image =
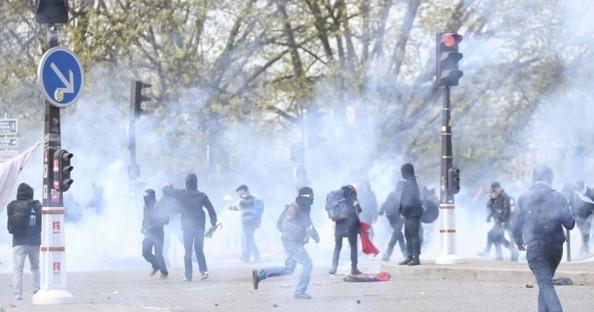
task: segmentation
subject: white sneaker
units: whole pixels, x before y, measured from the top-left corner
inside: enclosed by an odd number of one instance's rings
[[[22,301],[20,300],[24,300],[23,299],[22,295],[15,295],[15,300]]]

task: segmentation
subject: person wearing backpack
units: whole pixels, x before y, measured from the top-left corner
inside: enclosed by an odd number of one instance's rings
[[[249,189],[247,185],[241,185],[236,190],[240,199],[238,205],[230,208],[232,210],[241,211],[242,235],[242,252],[241,261],[248,264],[253,254],[255,263],[261,261],[260,253],[254,238],[255,231],[259,228],[264,208],[263,201],[250,193]]]
[[[538,165],[533,172],[533,183],[529,190],[520,196],[517,203],[518,209],[516,220],[512,224],[515,242],[520,250],[527,250],[526,258],[530,269],[533,273],[539,287],[538,306],[538,311],[561,312],[562,307],[554,288],[553,279],[557,268],[563,256],[563,245],[566,239],[563,229],[571,230],[575,224],[575,220],[571,213],[567,200],[562,194],[552,189],[553,175],[553,170],[546,166]]]
[[[420,264],[421,238],[420,239],[421,223],[421,218],[423,214],[423,203],[421,197],[420,190],[415,175],[414,166],[409,163],[405,163],[401,168],[402,177],[405,179],[402,185],[402,192],[399,211],[401,216],[404,218],[404,227],[407,249],[407,257],[398,264],[402,265],[407,265],[412,266]]]
[[[201,274],[201,280],[208,279],[208,274],[206,260],[203,249],[204,245],[206,215],[204,209],[208,211],[211,227],[216,229],[217,223],[217,216],[213,206],[206,194],[198,190],[197,185],[197,176],[193,172],[187,175],[185,182],[186,189],[175,189],[170,185],[166,185],[163,189],[163,195],[175,198],[179,203],[181,210],[181,223],[183,232],[184,250],[185,252],[184,257],[185,281],[190,282],[192,278],[193,271],[192,266],[192,251],[195,252]]]
[[[310,281],[313,264],[311,259],[305,248],[305,245],[311,237],[316,243],[319,243],[320,238],[311,220],[310,213],[314,198],[313,190],[309,187],[301,187],[299,191],[294,203],[287,205],[285,209],[281,214],[277,222],[277,227],[281,233],[281,240],[287,256],[283,267],[271,267],[252,271],[253,288],[257,290],[260,282],[267,278],[288,275],[293,273],[298,263],[303,266],[303,270],[293,296],[297,299],[312,299],[306,292]]]
[[[33,199],[34,195],[34,189],[26,183],[22,183],[18,186],[16,199],[7,205],[7,226],[8,232],[12,234],[13,238],[12,244],[13,248],[14,265],[13,280],[13,292],[16,300],[22,300],[23,296],[22,292],[23,286],[23,271],[25,260],[28,256],[33,279],[33,293],[36,293],[40,288],[40,275],[39,262],[41,239],[41,216],[42,206],[40,202]]]
[[[379,215],[382,216],[385,214],[393,231],[387,248],[382,258],[383,261],[389,261],[393,252],[394,247],[398,242],[403,257],[407,256],[406,246],[404,236],[402,232],[403,225],[403,221],[400,215],[400,200],[401,200],[404,181],[398,181],[395,190],[390,193],[380,209]]]
[[[164,208],[157,205],[157,201],[154,189],[147,189],[143,198],[144,200],[144,216],[142,226],[142,232],[145,237],[142,243],[142,254],[146,261],[150,263],[152,267],[150,275],[151,277],[160,271],[160,279],[166,279],[168,276],[168,272],[163,254],[164,238],[164,226],[169,223],[169,217],[167,212]]]
[[[335,223],[335,246],[329,275],[335,275],[338,267],[340,253],[342,248],[343,238],[347,238],[350,246],[351,264],[351,275],[362,274],[358,269],[358,260],[357,237],[360,232],[360,224],[359,215],[362,210],[358,201],[356,189],[352,185],[348,185],[342,187],[339,191],[330,193],[327,199],[327,205],[326,209],[329,211],[336,210],[344,211],[336,214],[342,216],[338,218],[330,216]],[[341,194],[343,198],[333,207],[329,207],[334,200],[329,200],[337,194]]]

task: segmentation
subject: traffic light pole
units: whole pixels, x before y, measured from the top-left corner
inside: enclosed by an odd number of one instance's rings
[[[61,150],[61,136],[60,109],[51,104],[48,100],[45,100],[44,139],[43,170],[43,186],[42,231],[42,243],[40,249],[41,288],[33,297],[33,304],[56,304],[67,303],[72,300],[72,296],[66,289],[65,251],[63,194],[60,185],[56,188],[54,184],[54,178],[60,168],[59,164],[54,163],[60,159],[54,159],[55,152]],[[58,42],[57,26],[49,23],[49,48],[58,47]]]
[[[137,212],[136,211],[136,206],[138,191],[138,185],[137,180],[139,173],[137,161],[136,150],[136,135],[135,131],[136,111],[136,103],[137,97],[136,93],[137,87],[136,88],[137,81],[132,80],[131,85],[130,108],[128,132],[129,165],[129,202],[133,213]]]
[[[455,208],[454,193],[451,187],[449,171],[453,166],[453,155],[452,140],[451,117],[450,86],[444,86],[444,97],[442,113],[441,144],[441,168],[440,191],[440,212],[441,226],[440,230],[441,242],[441,254],[436,259],[436,264],[453,264],[457,261],[456,240]]]

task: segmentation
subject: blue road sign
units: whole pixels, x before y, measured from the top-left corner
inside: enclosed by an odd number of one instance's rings
[[[38,81],[43,94],[47,100],[55,106],[62,108],[70,105],[77,100],[79,96],[84,83],[84,75],[79,61],[75,54],[69,50],[61,47],[55,47],[50,49],[42,56],[38,69]]]

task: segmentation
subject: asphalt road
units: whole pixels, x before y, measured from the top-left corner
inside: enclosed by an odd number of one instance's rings
[[[386,311],[429,312],[433,311],[532,312],[536,311],[537,288],[528,288],[523,284],[443,280],[401,279],[394,275],[390,282],[366,283],[344,283],[341,276],[331,277],[325,274],[326,269],[319,268],[315,271],[309,291],[314,299],[305,301],[292,299],[293,287],[301,268],[293,276],[265,280],[257,291],[253,290],[250,277],[251,266],[238,266],[211,267],[209,279],[205,281],[183,282],[183,272],[178,269],[171,271],[168,281],[148,277],[146,270],[69,273],[69,289],[75,297],[75,303],[61,306],[31,306],[31,296],[26,296],[24,301],[15,302],[11,294],[10,282],[11,276],[7,274],[0,275],[0,303],[6,311],[77,311],[202,311],[272,311],[293,312],[335,311],[339,312],[372,311]],[[565,310],[572,312],[591,312],[594,308],[594,286],[564,286],[557,288]],[[26,275],[25,293],[30,295],[30,275]]]

